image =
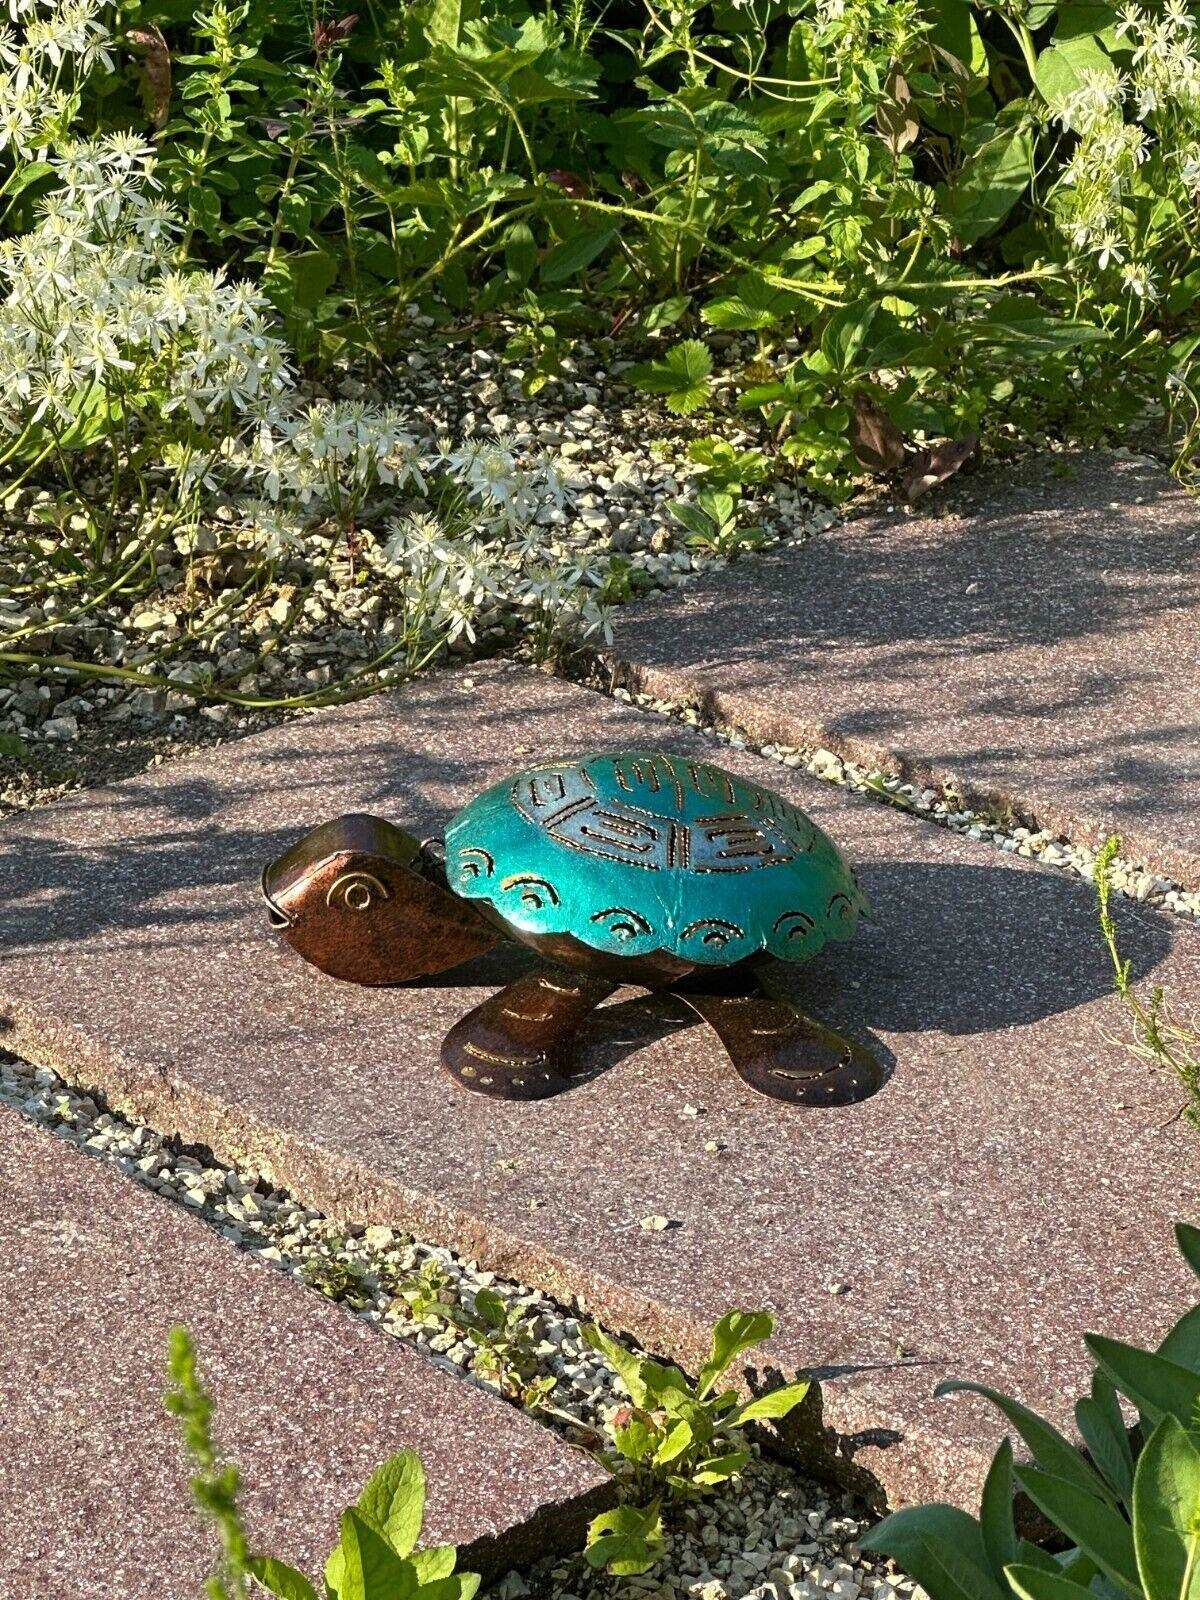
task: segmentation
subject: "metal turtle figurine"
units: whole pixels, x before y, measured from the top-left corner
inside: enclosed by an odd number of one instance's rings
[[[263,871],[262,888],[273,924],[302,956],[332,976],[373,985],[396,984],[445,970],[512,938],[546,959],[464,1016],[442,1042],[441,1062],[462,1087],[497,1098],[538,1100],[570,1087],[576,1033],[590,1012],[624,983],[673,991],[717,1032],[735,1069],[757,1091],[793,1103],[830,1106],[862,1099],[879,1087],[881,1072],[870,1053],[766,990],[772,959],[802,963],[831,940],[848,940],[868,906],[851,869],[827,835],[785,798],[709,764],[659,752],[620,751],[533,766],[483,792],[451,820],[442,851],[434,840],[421,843],[382,819],[356,813],[320,825]]]

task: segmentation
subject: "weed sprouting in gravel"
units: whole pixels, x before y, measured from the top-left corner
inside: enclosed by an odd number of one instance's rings
[[[472,1600],[481,1580],[473,1573],[455,1573],[458,1551],[451,1545],[418,1549],[425,1509],[425,1473],[419,1457],[411,1451],[401,1451],[373,1471],[355,1504],[341,1513],[340,1536],[325,1562],[320,1589],[303,1573],[277,1557],[253,1552],[237,1504],[241,1476],[234,1465],[221,1462],[212,1436],[213,1402],[199,1376],[196,1353],[186,1327],[175,1327],[170,1338],[169,1370],[174,1387],[165,1397],[166,1409],[181,1422],[184,1445],[196,1469],[191,1485],[197,1507],[218,1529],[221,1552],[205,1587],[210,1600],[250,1600],[251,1595],[264,1592],[284,1600],[430,1600]]]
[[[1101,932],[1113,965],[1115,988],[1132,1021],[1132,1038],[1124,1042],[1133,1055],[1151,1067],[1167,1071],[1175,1077],[1188,1097],[1179,1114],[1195,1129],[1200,1130],[1200,1032],[1175,1020],[1162,985],[1154,985],[1145,999],[1132,981],[1130,961],[1121,955],[1111,901],[1112,893],[1111,870],[1122,844],[1118,836],[1109,837],[1097,856],[1094,872],[1098,901]]]

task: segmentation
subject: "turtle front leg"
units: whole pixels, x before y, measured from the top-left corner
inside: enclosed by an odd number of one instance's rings
[[[879,1088],[883,1080],[881,1066],[867,1049],[807,1016],[787,1000],[758,993],[728,995],[695,993],[681,989],[677,995],[717,1032],[736,1072],[750,1087],[767,1096],[795,1104],[830,1107],[849,1104],[867,1098]]]
[[[577,1031],[588,1015],[619,986],[614,983],[545,967],[522,976],[469,1012],[447,1033],[441,1048],[442,1065],[462,1087],[491,1097],[512,1100],[531,1100],[551,1097],[569,1086]]]

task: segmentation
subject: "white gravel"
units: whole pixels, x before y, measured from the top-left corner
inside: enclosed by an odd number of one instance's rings
[[[474,1366],[475,1347],[435,1317],[414,1320],[404,1293],[435,1282],[443,1301],[469,1307],[478,1289],[488,1288],[521,1313],[525,1348],[536,1374],[556,1380],[544,1408],[529,1413],[577,1442],[595,1447],[612,1412],[628,1399],[616,1374],[581,1338],[580,1311],[516,1281],[503,1279],[454,1253],[383,1226],[340,1226],[280,1189],[112,1113],[53,1073],[0,1051],[0,1100],[189,1211],[239,1247],[338,1301],[391,1336],[407,1339],[441,1367],[493,1391],[495,1380]],[[852,1600],[923,1600],[922,1591],[860,1551],[856,1542],[872,1520],[858,1506],[802,1479],[785,1465],[762,1457],[756,1456],[740,1480],[716,1496],[678,1508],[668,1523],[668,1556],[645,1577],[617,1579],[592,1572],[580,1556],[546,1561],[524,1577],[512,1573],[492,1588],[498,1600],[516,1600],[531,1593],[540,1600]]]

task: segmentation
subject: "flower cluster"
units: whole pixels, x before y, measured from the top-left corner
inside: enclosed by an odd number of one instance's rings
[[[1085,70],[1079,84],[1057,109],[1058,121],[1077,141],[1065,164],[1051,200],[1055,215],[1073,250],[1090,259],[1101,273],[1115,268],[1126,293],[1144,302],[1156,299],[1164,261],[1155,235],[1147,230],[1147,216],[1174,214],[1183,221],[1194,217],[1200,186],[1200,49],[1195,18],[1183,0],[1169,0],[1162,12],[1151,16],[1134,3],[1123,8],[1116,31],[1130,54],[1130,71],[1121,73],[1111,63]],[[1137,203],[1152,198],[1154,208]]]
[[[78,86],[95,66],[114,70],[114,39],[107,20],[111,0],[8,0],[9,23],[0,25],[0,149],[25,160],[63,139],[76,109]]]
[[[157,195],[151,147],[129,135],[114,135],[75,146],[52,162],[59,186],[43,201],[39,223],[30,233],[0,242],[0,279],[6,291],[0,306],[0,423],[19,444],[37,450],[91,427],[97,432],[134,424],[158,442],[163,458],[195,460],[199,436],[223,439],[237,417],[254,418],[292,385],[287,348],[271,331],[268,305],[255,288],[203,271],[178,272],[170,256],[179,221]]]
[[[447,640],[475,640],[478,615],[488,608],[521,616],[536,645],[548,650],[553,640],[571,634],[581,638],[599,632],[610,638],[608,609],[601,600],[606,578],[601,561],[585,559],[554,532],[562,525],[571,499],[554,462],[544,457],[521,466],[510,442],[500,436],[444,446],[427,465],[431,478],[442,482],[440,493],[417,510],[393,519],[380,555],[384,572],[402,587],[409,608],[427,613],[432,630],[444,632]]]

